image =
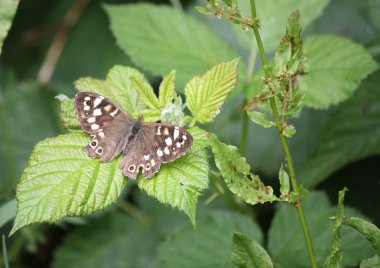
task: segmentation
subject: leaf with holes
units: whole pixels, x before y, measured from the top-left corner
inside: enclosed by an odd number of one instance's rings
[[[80,133],[70,133],[53,138],[49,138],[37,144],[29,160],[28,165],[23,174],[17,189],[17,214],[11,234],[26,225],[37,222],[56,222],[68,216],[78,216],[90,214],[103,209],[113,204],[124,188],[126,180],[122,175],[121,171],[118,166],[119,161],[115,161],[108,163],[100,163],[98,159],[90,159],[82,149],[89,141],[87,135]]]
[[[219,64],[215,66],[202,77],[195,77],[188,82],[185,87],[185,92],[187,99],[187,105],[196,120],[201,123],[209,123],[219,112],[225,100],[235,87],[237,82],[237,68],[238,60],[236,59],[231,61]]]
[[[273,193],[273,189],[269,186],[265,186],[258,176],[250,173],[250,167],[245,158],[240,155],[236,147],[222,143],[215,134],[209,134],[209,142],[213,152],[216,165],[220,171],[230,191],[235,194],[249,204],[254,204],[274,201],[278,199]]]
[[[159,172],[151,179],[139,179],[138,186],[149,195],[152,196],[162,203],[167,204],[177,208],[185,213],[190,219],[195,226],[196,206],[199,197],[202,193],[202,191],[208,187],[208,173],[209,169],[207,159],[207,154],[203,147],[205,143],[202,141],[203,131],[197,128],[192,129],[188,129],[194,138],[194,143],[193,148],[189,153],[173,162],[162,165]]]

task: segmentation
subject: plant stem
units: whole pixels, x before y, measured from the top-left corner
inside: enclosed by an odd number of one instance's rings
[[[283,128],[279,116],[275,99],[273,96],[270,100],[270,104],[276,124],[277,129],[279,133],[281,142],[284,150],[285,156],[287,162],[291,180],[292,188],[297,194],[299,190],[297,182],[294,168],[292,158],[287,141],[283,133]],[[312,268],[318,268],[317,264],[310,233],[302,207],[300,202],[296,206],[297,213],[300,220],[303,232],[305,239],[308,252]],[[257,28],[252,28],[254,32],[259,51],[263,64],[265,74],[267,78],[269,78],[269,74],[266,66],[268,62],[263,45],[260,34]],[[255,0],[250,0],[251,7],[252,19],[256,19],[256,13]]]

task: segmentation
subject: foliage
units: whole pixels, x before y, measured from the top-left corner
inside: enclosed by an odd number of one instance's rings
[[[160,1],[156,3],[117,0],[107,5],[98,1],[18,1],[0,0],[0,171],[0,234],[4,234],[0,267],[192,267],[197,266],[238,267],[307,267],[314,266],[310,248],[313,244],[317,265],[321,267],[380,267],[378,196],[369,194],[376,191],[379,148],[378,115],[379,7],[376,1],[283,0],[251,1],[225,0],[189,1]],[[146,122],[159,121],[187,128],[194,138],[194,145],[186,155],[171,163],[164,164],[152,180],[139,177],[135,183],[122,176],[118,164],[121,156],[110,163],[101,163],[96,159],[90,159],[82,149],[89,141],[89,136],[81,131],[74,108],[72,81],[78,90],[95,92],[107,96],[134,116],[143,116]],[[336,190],[353,183],[354,173],[360,173],[360,186],[351,186],[345,198],[350,206],[343,207],[344,191],[340,191],[337,207],[331,205],[326,193],[335,197]],[[53,75],[47,82],[39,78],[44,66],[48,66]],[[317,192],[310,188],[316,186],[324,192]],[[32,224],[46,221],[54,225]]]

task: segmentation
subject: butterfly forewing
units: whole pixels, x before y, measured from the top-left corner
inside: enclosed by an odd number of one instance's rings
[[[187,153],[193,144],[193,138],[189,132],[177,126],[157,123],[143,123],[143,117],[137,120],[132,117],[125,111],[110,100],[98,94],[87,92],[80,92],[75,97],[75,107],[81,128],[86,132],[90,133],[92,137],[92,141],[84,148],[90,157],[100,157],[100,160],[107,162],[111,161],[122,152],[126,155],[120,163],[120,167],[124,175],[135,180],[140,170],[146,178],[150,178],[159,170],[161,163],[165,163],[170,162]]]
[[[150,178],[159,170],[161,163],[165,163],[170,162],[187,153],[187,152],[191,147],[193,143],[193,138],[190,133],[178,126],[154,123],[146,123],[136,139],[137,141],[131,149],[124,152],[126,155],[121,162],[120,166],[123,171],[123,174],[131,178],[135,179],[140,171],[142,172],[145,178]]]
[[[87,92],[79,92],[75,97],[75,108],[81,128],[86,132],[91,134],[92,140],[84,149],[90,157],[100,157],[101,161],[110,161],[120,154],[124,147],[127,140],[125,137],[130,132],[135,120],[125,111],[110,100],[98,94]]]

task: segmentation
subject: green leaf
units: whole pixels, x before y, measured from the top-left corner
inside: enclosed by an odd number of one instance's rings
[[[332,247],[331,251],[329,255],[326,259],[324,263],[324,267],[328,268],[332,268],[335,267],[340,268],[341,266],[342,259],[341,238],[341,227],[344,217],[344,206],[343,204],[345,193],[349,189],[345,188],[339,192],[338,204],[337,208],[335,220],[335,224],[333,230],[334,238]]]
[[[303,0],[284,0],[280,1],[276,0],[267,0],[265,1],[257,1],[256,5],[257,15],[261,22],[260,33],[267,53],[273,52],[277,48],[278,42],[281,38],[283,34],[283,26],[286,25],[287,20],[290,13],[298,9],[301,15],[301,24],[304,29],[312,22],[320,16],[323,10],[328,4],[330,0],[317,0],[313,1]],[[240,27],[234,27],[234,31],[240,41],[241,45],[248,50],[252,50],[252,44],[256,45],[253,33],[252,31],[247,32],[243,32]],[[239,0],[239,9],[246,15],[251,16],[250,2],[245,0]]]
[[[14,218],[16,215],[16,201],[17,200],[13,199],[4,204],[0,207],[0,228],[10,220]]]
[[[373,224],[365,220],[359,218],[353,217],[348,217],[343,220],[343,224],[349,226],[353,228],[360,234],[369,241],[376,252],[377,255],[380,256],[380,230]]]
[[[245,268],[257,267],[258,268],[269,268],[273,267],[273,263],[271,261],[270,257],[263,247],[259,244],[256,240],[252,239],[245,235],[240,233],[234,232],[233,237],[231,257],[234,263],[240,267]]]
[[[108,213],[86,226],[78,228],[71,232],[60,247],[56,249],[52,267],[57,268],[71,267],[74,268],[111,267],[153,267],[155,249],[158,243],[158,237],[154,230],[132,218],[117,212]]]
[[[268,118],[268,114],[262,112],[254,111],[249,110],[247,113],[248,117],[255,123],[265,128],[267,128],[272,127],[276,125],[275,122],[269,120]]]
[[[97,93],[107,97],[114,101],[117,104],[132,114],[136,114],[146,106],[141,102],[139,94],[134,84],[131,80],[132,78],[144,84],[148,83],[142,74],[136,69],[128,67],[116,65],[111,69],[107,75],[106,80],[100,80],[92,78],[81,78],[75,82],[75,86],[78,91],[85,91]]]
[[[146,105],[151,109],[158,109],[160,108],[160,104],[158,99],[153,90],[153,89],[149,83],[149,82],[144,79],[137,79],[133,78],[131,79],[137,91]]]
[[[213,11],[206,8],[202,6],[196,6],[195,9],[199,12],[203,14],[210,15],[215,13]]]
[[[282,164],[281,165],[279,172],[280,189],[281,197],[286,198],[289,196],[290,189],[290,185],[289,176],[287,172],[285,170]]]
[[[203,142],[198,143],[198,135],[202,137],[203,133],[197,128],[189,130],[194,139],[194,145],[192,150],[185,155],[173,162],[162,165],[159,172],[151,179],[139,179],[138,184],[139,188],[145,191],[148,195],[152,196],[162,203],[170,205],[182,211],[190,218],[191,222],[195,225],[196,209],[198,198],[202,193],[202,191],[208,187],[208,173],[209,169],[207,161],[207,153],[202,147]]]
[[[3,254],[3,258],[4,266],[5,268],[9,268],[10,267],[9,264],[7,249],[5,240],[5,236],[3,234],[2,237],[2,242]]]
[[[164,76],[174,68],[177,72],[177,78],[178,88],[183,89],[185,82],[195,75],[206,71],[214,65],[220,62],[233,59],[238,56],[235,51],[209,28],[192,17],[180,11],[170,7],[162,5],[161,6],[144,3],[139,4],[117,5],[105,5],[104,7],[111,21],[111,29],[116,39],[118,44],[126,54],[128,54],[136,65],[156,75]]]
[[[228,268],[237,267],[231,262],[230,254],[232,242],[233,232],[239,232],[244,233],[262,243],[263,239],[263,235],[258,225],[252,221],[249,217],[235,213],[218,211],[220,212],[209,212],[202,218],[198,220],[198,225],[195,232],[191,225],[178,230],[161,244],[158,250],[159,267],[166,268],[173,268],[213,267]]]
[[[37,144],[29,160],[28,165],[23,174],[17,189],[17,214],[11,234],[26,225],[37,222],[53,222],[58,221],[68,216],[80,216],[92,213],[101,210],[115,202],[126,184],[126,180],[123,176],[118,166],[119,161],[115,161],[108,163],[100,163],[98,159],[90,159],[82,149],[90,140],[88,136],[82,133],[71,133],[47,139]]]
[[[238,60],[236,59],[231,61],[219,64],[215,66],[202,77],[195,77],[186,84],[185,91],[187,99],[187,106],[193,115],[195,120],[201,123],[209,123],[220,111],[221,107],[228,96],[235,87],[237,82],[237,68]]]
[[[365,80],[352,98],[338,107],[331,116],[324,129],[320,135],[318,144],[308,161],[304,164],[299,177],[301,181],[305,186],[310,187],[322,181],[335,171],[349,163],[366,157],[380,153],[380,130],[378,127],[380,123],[380,90],[379,86],[380,80],[380,72],[378,71]]]
[[[19,1],[11,0],[0,0],[0,56],[2,51],[2,46],[9,30],[11,26],[13,18],[16,12]]]
[[[320,109],[325,109],[332,105],[337,104],[349,98],[357,88],[361,81],[378,68],[378,64],[373,60],[371,56],[362,46],[342,37],[332,36],[314,36],[308,38],[305,43],[305,51],[308,58],[310,69],[308,78],[310,87],[306,95],[304,104],[307,106]]]
[[[379,31],[380,29],[380,5],[379,1],[375,0],[367,0],[366,2],[368,6],[369,16],[373,23],[377,28]]]
[[[66,129],[71,130],[79,130],[81,129],[79,123],[74,107],[74,101],[71,99],[66,99],[61,101],[60,105],[61,109],[60,118],[63,125]]]
[[[170,75],[165,76],[159,87],[159,100],[160,106],[165,107],[172,102],[172,100],[176,97],[174,80],[175,82],[175,74],[176,74],[175,70],[173,70],[168,74]]]
[[[295,209],[287,204],[279,204],[279,208],[274,217],[269,231],[268,246],[268,251],[271,252],[272,261],[279,267],[290,267],[294,268],[309,267],[310,262],[305,245],[304,237],[301,231],[301,226]],[[324,193],[318,192],[312,192],[302,202],[302,204],[308,224],[314,248],[315,254],[317,257],[318,266],[321,267],[325,259],[329,254],[329,248],[325,245],[332,244],[332,239],[331,231],[334,224],[328,217],[335,214],[335,208],[331,206],[327,197]],[[360,237],[357,233],[347,229],[342,229],[342,252],[343,254],[342,267],[353,266],[357,265],[363,258],[367,258],[374,255],[373,251],[368,242]],[[360,214],[347,207],[346,206],[346,215]]]
[[[360,268],[380,268],[380,259],[379,255],[375,255],[374,257],[367,259],[363,260],[360,264]]]
[[[230,191],[235,194],[249,204],[254,204],[267,202],[271,202],[277,200],[276,196],[273,193],[273,189],[269,186],[264,185],[258,176],[250,173],[250,167],[245,158],[240,155],[236,147],[222,143],[215,134],[209,134],[209,143],[212,149],[216,165],[220,171]]]

